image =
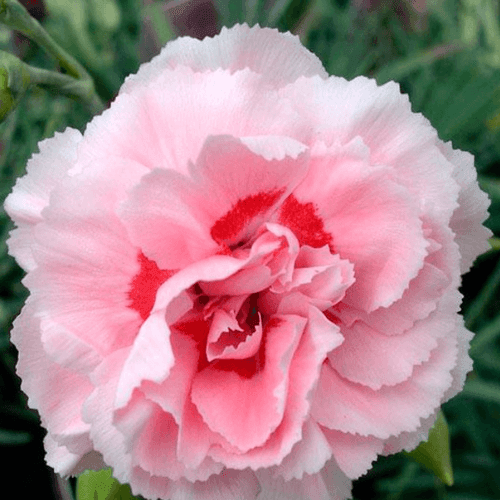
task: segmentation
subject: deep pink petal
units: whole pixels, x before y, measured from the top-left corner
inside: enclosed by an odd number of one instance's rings
[[[191,398],[211,430],[219,433],[240,450],[244,452],[263,444],[280,423],[283,418],[287,393],[289,366],[306,322],[304,318],[296,316],[272,317],[264,327],[264,335],[266,339],[264,368],[250,378],[243,378],[237,371],[221,370],[216,363],[198,374],[193,382]],[[240,412],[242,407],[247,409],[244,413]]]
[[[255,469],[277,465],[290,453],[293,447],[302,438],[302,428],[309,415],[312,400],[322,364],[328,352],[340,344],[343,338],[338,332],[338,328],[327,320],[321,312],[310,305],[307,309],[309,320],[301,339],[290,367],[287,399],[282,422],[263,446],[255,448],[242,455],[232,452],[217,446],[210,450],[210,455],[215,459],[235,468],[244,468],[249,466]],[[308,466],[303,462],[304,467]]]
[[[279,217],[279,222],[292,230],[299,241],[301,245],[307,245],[317,249],[327,245],[333,250],[334,247],[332,235],[325,226],[324,221],[321,217],[316,204],[310,201],[299,201],[292,193],[284,202],[280,210]]]
[[[143,320],[147,319],[156,299],[156,294],[159,287],[177,271],[175,270],[160,270],[155,262],[149,259],[140,251],[138,258],[140,269],[130,282],[130,286],[128,292],[128,296],[130,300],[130,307],[138,312]]]
[[[236,319],[236,315],[233,311],[229,313],[221,309],[215,311],[212,320],[207,341],[207,360],[210,362],[216,359],[245,359],[254,356],[260,348],[263,331],[260,317],[258,322],[255,326],[253,332],[248,329],[243,330]]]
[[[244,265],[244,261],[225,256],[219,255],[198,262],[178,272],[165,282],[158,290],[154,307],[146,321],[142,324],[129,354],[118,385],[116,403],[118,407],[123,408],[128,402],[134,389],[139,387],[143,381],[149,380],[159,384],[165,380],[175,362],[170,341],[170,328],[167,320],[173,325],[185,312],[186,302],[181,300],[183,309],[178,307],[178,301],[180,296],[200,279],[222,279],[232,274]]]
[[[280,202],[285,199],[306,174],[308,155],[306,146],[288,137],[267,136],[263,137],[248,137],[237,139],[231,136],[208,137],[193,170],[192,175],[197,183],[210,193],[210,203],[205,207],[201,207],[208,215],[207,221],[211,221],[210,234],[215,241],[223,242],[230,246],[249,239],[253,234],[269,217],[270,213],[276,210]],[[242,165],[237,170],[233,165]]]

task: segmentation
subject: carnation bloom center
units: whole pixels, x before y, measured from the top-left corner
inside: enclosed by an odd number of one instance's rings
[[[196,341],[199,352],[198,372],[210,364],[218,369],[235,371],[243,377],[252,377],[265,367],[265,343],[270,331],[278,327],[284,314],[300,314],[310,304],[322,311],[328,321],[334,316],[330,310],[342,298],[345,291],[354,281],[351,264],[333,253],[332,236],[325,231],[322,219],[318,216],[312,203],[301,203],[291,194],[279,206],[275,206],[283,191],[249,195],[239,201],[213,224],[209,235],[219,244],[219,254],[241,262],[237,271],[224,280],[197,282],[184,291],[193,307],[168,327],[172,332],[188,336]],[[145,321],[153,307],[157,289],[178,271],[162,270],[141,252],[139,256],[140,269],[132,281],[129,296],[132,308],[136,309]],[[301,302],[300,311],[292,311],[297,301]]]

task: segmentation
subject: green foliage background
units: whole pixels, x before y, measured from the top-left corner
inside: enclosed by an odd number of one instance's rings
[[[303,43],[320,57],[329,73],[350,78],[363,74],[376,78],[381,83],[395,79],[410,97],[414,111],[423,113],[436,127],[441,138],[475,154],[480,183],[492,200],[488,225],[494,232],[491,251],[480,257],[471,272],[463,278],[463,310],[467,326],[477,334],[470,349],[475,364],[463,392],[443,407],[450,426],[455,484],[449,487],[404,454],[378,459],[372,470],[354,483],[355,500],[498,500],[500,496],[500,363],[500,215],[500,20],[498,4],[493,0],[412,0],[391,0],[274,0],[229,1],[79,0],[25,0],[49,32],[91,72],[103,101],[111,101],[126,75],[136,71],[141,61],[149,60],[166,41],[182,33],[201,37],[238,22],[271,26],[299,34]],[[9,341],[9,330],[28,293],[20,283],[23,273],[7,253],[5,239],[12,226],[4,211],[0,212],[0,451],[4,483],[12,482],[17,498],[70,498],[70,492],[58,487],[54,476],[43,462],[43,432],[36,413],[28,409],[15,372],[16,351]],[[2,203],[18,176],[23,175],[27,160],[36,149],[39,141],[70,125],[83,131],[91,116],[82,104],[40,88],[31,88],[0,127],[0,199]],[[0,48],[16,54],[33,66],[53,69],[57,66],[38,46],[0,27]]]

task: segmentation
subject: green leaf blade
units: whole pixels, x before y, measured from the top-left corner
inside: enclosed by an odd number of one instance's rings
[[[77,500],[136,500],[139,498],[133,496],[129,485],[121,485],[112,475],[112,469],[108,468],[99,471],[87,470],[78,477],[77,486]]]
[[[428,440],[421,443],[416,449],[406,454],[432,472],[447,486],[452,486],[454,482],[453,471],[451,461],[449,433],[447,422],[442,411],[440,411],[434,425],[430,430]]]

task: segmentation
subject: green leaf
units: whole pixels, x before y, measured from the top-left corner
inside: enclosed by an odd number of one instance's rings
[[[133,500],[138,498],[132,495],[129,485],[121,485],[112,475],[112,469],[108,468],[99,471],[87,470],[78,477],[77,484],[77,500]]]
[[[115,0],[91,0],[91,11],[90,13],[92,18],[101,29],[111,32],[115,32],[119,27],[121,19],[121,12]]]
[[[0,446],[12,446],[28,444],[32,440],[32,436],[27,432],[8,430],[4,429],[0,429]]]
[[[92,62],[98,66],[99,56],[89,34],[87,4],[82,0],[45,0],[45,5],[51,17],[65,21],[69,27],[69,32],[64,34],[66,36],[72,36],[72,41],[78,50],[85,59],[86,62]],[[61,29],[61,33],[53,33],[60,38],[63,38],[63,33]],[[63,43],[64,39],[59,41]]]
[[[413,459],[424,466],[436,475],[444,483],[449,486],[453,485],[453,473],[450,454],[450,447],[448,426],[444,414],[440,411],[434,425],[430,430],[428,440],[421,443],[416,449],[406,454]]]

